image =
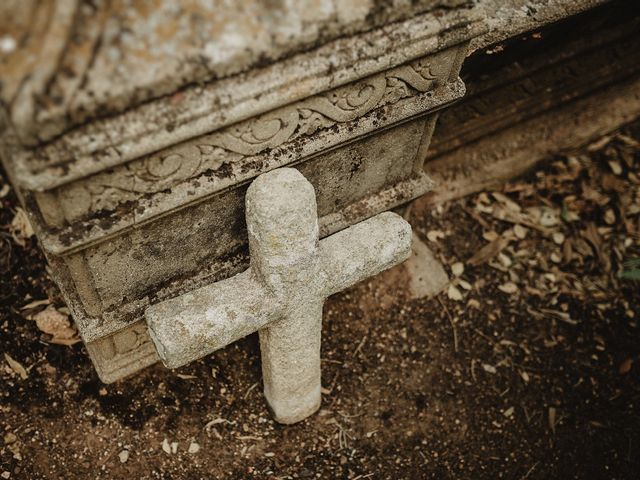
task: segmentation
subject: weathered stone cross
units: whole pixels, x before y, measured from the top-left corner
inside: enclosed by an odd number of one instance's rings
[[[286,424],[295,423],[314,413],[319,408],[321,397],[320,349],[322,310],[326,297],[409,258],[411,243],[411,226],[399,216],[389,212],[380,214],[319,241],[316,201],[313,186],[294,168],[282,168],[259,176],[248,189],[246,197],[246,218],[249,238],[250,268],[233,277],[149,307],[146,316],[151,336],[166,367],[176,368],[221,348],[255,331],[259,331],[265,396],[276,420]]]

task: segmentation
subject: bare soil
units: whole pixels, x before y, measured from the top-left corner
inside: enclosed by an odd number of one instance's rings
[[[57,345],[28,317],[45,305],[20,310],[25,305],[44,298],[65,312],[34,238],[19,247],[10,226],[18,206],[12,189],[0,199],[0,350],[14,360],[0,359],[0,479],[116,479],[283,478],[592,479],[637,479],[640,475],[640,291],[636,282],[619,278],[627,259],[640,257],[640,125],[639,121],[579,151],[549,160],[535,171],[495,192],[486,192],[438,207],[419,201],[411,213],[413,227],[439,257],[453,280],[451,286],[434,299],[410,300],[406,286],[406,273],[399,267],[333,297],[325,304],[323,352],[323,404],[320,412],[298,425],[285,427],[272,422],[261,392],[259,349],[255,334],[175,373],[158,365],[117,384],[105,385],[98,380],[82,344]],[[465,270],[455,277],[451,267],[461,261]],[[1,174],[0,193],[7,179]]]

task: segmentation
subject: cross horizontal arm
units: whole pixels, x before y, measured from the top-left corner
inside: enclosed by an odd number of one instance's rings
[[[385,212],[332,235],[320,241],[319,252],[322,275],[327,279],[325,295],[331,295],[347,288],[365,279],[391,267],[407,259],[411,252],[411,227],[403,218],[393,212]]]
[[[229,279],[203,287],[194,291],[149,307],[145,312],[150,335],[163,362],[168,368],[177,368],[225,346],[258,330],[273,319],[280,304],[270,297],[266,289],[252,277],[252,271],[248,270]]]

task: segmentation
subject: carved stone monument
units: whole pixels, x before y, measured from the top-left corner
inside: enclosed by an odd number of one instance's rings
[[[321,395],[320,360],[322,310],[326,297],[407,259],[411,250],[411,226],[398,215],[390,212],[379,214],[319,241],[316,198],[313,187],[296,169],[284,168],[262,174],[249,187],[246,197],[246,213],[251,268],[235,276],[149,307],[146,316],[152,339],[164,364],[172,369],[189,363],[255,331],[260,331],[264,393],[276,420],[288,424],[302,420],[319,408]]]
[[[250,266],[243,200],[250,182],[260,175],[283,166],[297,168],[315,188],[320,239],[423,195],[433,187],[422,166],[439,111],[464,95],[465,88],[458,74],[470,44],[480,46],[597,4],[603,0],[519,0],[512,2],[456,0],[340,0],[204,2],[80,2],[76,0],[6,0],[0,3],[0,156],[23,203],[101,379],[110,383],[160,360],[145,323],[146,309],[240,273]]]
[[[39,238],[100,377],[108,383],[160,360],[143,319],[147,307],[245,271],[249,261],[244,199],[248,184],[258,175],[283,166],[294,166],[315,186],[321,238],[422,195],[432,187],[421,166],[438,110],[464,95],[464,87],[458,75],[470,39],[483,30],[476,13],[459,0],[404,2],[389,8],[358,1],[282,3],[254,1],[189,8],[159,0],[156,9],[142,11],[138,4],[116,11],[107,3],[91,6],[66,0],[31,5],[30,16],[15,16],[11,26],[24,41],[2,57],[4,119],[1,140],[3,161],[24,202]]]

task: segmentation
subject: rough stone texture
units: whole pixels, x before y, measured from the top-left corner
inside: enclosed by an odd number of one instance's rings
[[[477,5],[482,10],[488,26],[488,32],[472,42],[472,50],[479,49],[545,26],[604,4],[611,0],[480,0]]]
[[[122,111],[144,101],[172,93],[186,86],[222,78],[264,65],[345,35],[350,35],[411,17],[441,7],[457,7],[470,4],[470,0],[394,0],[387,2],[368,0],[263,0],[183,2],[156,0],[141,2],[112,1],[82,2],[75,0],[5,0],[0,7],[0,28],[7,47],[0,51],[0,69],[4,70],[0,100],[11,106],[11,117],[24,141],[48,140],[70,127],[93,117]],[[32,76],[36,63],[38,75]]]
[[[187,364],[257,330],[260,334],[265,396],[277,421],[288,424],[302,420],[317,410],[320,404],[320,344],[323,303],[328,296],[409,258],[411,245],[411,226],[398,215],[390,212],[377,215],[320,241],[316,201],[313,186],[296,169],[284,168],[260,175],[249,187],[246,198],[246,211],[251,263],[250,269],[233,277],[150,307],[145,311],[151,337],[165,366],[174,368]]]
[[[201,85],[189,86],[174,95],[132,107],[120,115],[95,119],[35,148],[22,144],[13,124],[2,133],[2,159],[23,200],[101,379],[110,383],[159,360],[144,323],[144,310],[151,305],[239,273],[248,266],[247,234],[244,222],[244,196],[249,182],[260,174],[284,166],[296,166],[316,188],[321,238],[408,201],[430,190],[432,183],[422,170],[422,160],[439,111],[465,93],[458,73],[470,38],[482,31],[482,24],[466,9],[420,15],[359,34],[339,38],[276,63]]]
[[[157,0],[147,3],[8,0],[0,5],[0,153],[3,163],[23,202],[102,380],[114,381],[159,360],[144,323],[145,308],[239,273],[248,267],[244,198],[249,183],[260,174],[285,166],[296,166],[317,189],[320,238],[419,197],[434,186],[422,167],[439,111],[465,95],[459,72],[471,41],[491,28],[489,42],[499,38],[499,32],[520,32],[559,18],[564,4],[566,15],[594,5],[596,1],[534,1],[536,11],[522,13],[522,2],[446,0],[434,1],[265,1],[180,3]]]

